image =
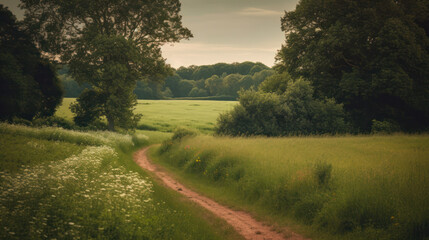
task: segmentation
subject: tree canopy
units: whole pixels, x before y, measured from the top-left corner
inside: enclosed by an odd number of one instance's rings
[[[57,76],[53,65],[41,56],[40,52],[32,41],[32,36],[24,29],[22,25],[8,9],[0,5],[0,105],[0,119],[5,120],[9,120],[15,117],[31,120],[35,117],[45,117],[53,115],[57,106],[61,103],[63,91]]]
[[[100,105],[92,107],[100,108],[99,115],[95,119],[103,116],[107,118],[110,130],[114,130],[116,125],[122,128],[131,128],[139,118],[132,113],[136,100],[133,91],[138,80],[149,79],[157,79],[171,71],[161,54],[160,46],[168,42],[174,42],[192,37],[191,31],[181,25],[180,2],[176,0],[155,0],[151,1],[137,0],[109,0],[81,1],[77,0],[63,1],[49,0],[39,1],[23,0],[21,5],[26,11],[26,21],[32,30],[38,33],[37,40],[41,48],[52,56],[59,55],[63,63],[69,64],[71,74],[78,83],[89,83],[92,87],[91,94],[96,95]],[[91,115],[85,107],[89,105],[82,102],[88,97],[82,96],[74,108],[75,114]]]
[[[429,120],[429,40],[428,36],[429,6],[427,0],[359,0],[334,0],[330,1],[314,0],[301,0],[294,11],[286,12],[282,20],[282,29],[286,34],[286,42],[277,56],[278,63],[277,68],[280,72],[288,72],[293,78],[302,77],[310,81],[314,87],[316,98],[334,98],[343,105],[349,114],[349,119],[360,131],[368,131],[374,119],[380,121],[388,120],[399,124],[403,130],[416,130],[424,128]]]

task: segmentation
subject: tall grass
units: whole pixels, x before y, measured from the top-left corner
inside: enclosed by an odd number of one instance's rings
[[[0,160],[0,239],[222,239],[226,236],[236,236],[233,232],[226,229],[219,222],[214,222],[214,226],[221,226],[219,231],[202,220],[201,216],[188,206],[181,203],[174,202],[172,194],[158,186],[131,163],[131,152],[149,140],[143,136],[133,136],[102,132],[78,132],[55,128],[36,129],[8,124],[0,124],[1,149]],[[13,144],[22,144],[14,149]]]
[[[302,223],[339,236],[363,236],[360,238],[413,239],[423,239],[429,236],[429,170],[429,135],[395,135],[391,136],[316,137],[268,138],[235,138],[200,136],[177,141],[160,153],[160,157],[166,162],[189,173],[225,189],[232,195],[238,195],[248,203],[260,206],[279,215],[293,218]]]
[[[53,127],[36,128],[18,125],[4,123],[0,123],[0,134],[8,134],[16,136],[23,136],[54,141],[62,141],[82,145],[87,145],[100,146],[105,145],[114,147],[119,146],[125,147],[126,146],[133,146],[138,143],[147,140],[147,137],[143,135],[134,135],[134,136],[106,131],[88,131],[84,132],[67,130]]]

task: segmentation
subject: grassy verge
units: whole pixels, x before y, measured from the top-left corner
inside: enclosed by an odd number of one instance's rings
[[[426,239],[429,235],[429,192],[423,189],[429,189],[429,137],[425,135],[397,135],[392,136],[324,137],[262,138],[221,138],[201,136],[166,143],[161,147],[161,151],[154,154],[158,159],[176,169],[181,169],[179,175],[196,188],[210,196],[237,207],[243,207],[282,224],[294,223],[304,225],[302,229],[317,239]]]
[[[38,129],[0,123],[0,153],[0,239],[211,239],[240,238],[237,234],[224,223],[189,203],[176,200],[181,199],[174,193],[161,187],[133,163],[132,152],[150,141],[144,136],[133,136],[101,132],[80,132],[51,128]]]

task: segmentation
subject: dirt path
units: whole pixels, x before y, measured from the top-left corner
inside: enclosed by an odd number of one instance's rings
[[[272,230],[271,227],[257,221],[246,212],[233,210],[220,204],[189,189],[179,183],[165,172],[160,169],[148,160],[147,153],[148,148],[145,148],[138,151],[134,154],[134,161],[141,167],[153,173],[162,180],[165,185],[174,190],[184,195],[193,201],[212,212],[217,216],[227,221],[240,234],[246,239],[259,240],[281,240],[285,239],[296,240],[304,240],[305,238],[293,232],[286,229],[282,234]]]

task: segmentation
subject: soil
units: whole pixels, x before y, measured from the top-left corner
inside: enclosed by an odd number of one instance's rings
[[[175,180],[175,179],[160,168],[149,161],[147,154],[148,148],[144,148],[134,153],[134,161],[142,168],[153,173],[168,187],[182,194],[192,201],[207,209],[215,215],[223,219],[235,229],[240,234],[246,239],[259,240],[282,240],[286,239],[291,240],[303,240],[307,239],[293,232],[288,229],[282,229],[281,233],[275,231],[269,226],[254,219],[249,213],[241,211],[234,210],[220,204],[211,199],[201,195],[191,190]]]

